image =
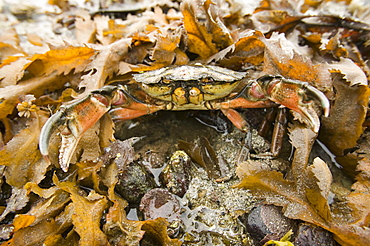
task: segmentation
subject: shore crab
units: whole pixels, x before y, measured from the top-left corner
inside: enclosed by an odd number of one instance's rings
[[[314,131],[318,131],[320,123],[317,115],[310,110],[310,103],[307,95],[310,94],[320,102],[325,115],[327,116],[329,111],[329,102],[323,93],[306,82],[287,79],[280,76],[265,75],[257,79],[249,79],[246,72],[239,72],[213,65],[194,64],[190,65],[170,66],[142,73],[133,74],[130,82],[116,86],[108,85],[92,92],[87,96],[61,106],[59,110],[49,118],[43,127],[40,135],[39,146],[42,155],[48,159],[48,151],[49,141],[53,132],[60,126],[65,126],[61,133],[62,141],[59,156],[59,164],[64,171],[68,170],[71,157],[83,133],[98,121],[108,111],[114,121],[120,121],[129,120],[161,110],[221,110],[225,115],[239,130],[246,131],[247,123],[235,108],[258,108],[278,106],[284,106],[295,111],[300,114]]]

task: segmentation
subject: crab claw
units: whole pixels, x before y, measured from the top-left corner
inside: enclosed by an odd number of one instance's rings
[[[116,94],[116,87],[112,86],[106,86],[101,89],[92,92],[92,93],[85,97],[66,105],[61,106],[58,112],[50,117],[43,127],[40,134],[39,145],[40,152],[46,160],[50,162],[48,155],[49,140],[54,132],[59,128],[63,126],[60,133],[62,138],[61,146],[59,156],[59,164],[64,171],[68,171],[69,164],[72,156],[83,133],[97,122],[110,108],[112,99]]]
[[[318,132],[320,125],[320,121],[318,116],[313,107],[312,102],[308,100],[308,94],[310,94],[321,103],[321,108],[322,106],[324,116],[329,116],[330,103],[326,96],[319,90],[305,82],[294,80],[286,79],[280,76],[273,76],[267,75],[260,78],[250,86],[249,93],[255,97],[265,97],[274,102],[282,105],[298,113],[299,113],[301,120],[306,123],[316,132]]]

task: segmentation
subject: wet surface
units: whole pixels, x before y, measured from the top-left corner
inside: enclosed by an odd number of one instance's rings
[[[169,225],[168,232],[173,238],[177,238],[183,241],[183,245],[255,245],[256,239],[253,243],[253,232],[247,232],[248,224],[242,223],[240,218],[246,215],[261,202],[247,190],[233,188],[239,181],[235,174],[236,165],[247,158],[253,158],[270,150],[270,145],[268,141],[258,135],[255,128],[262,119],[265,113],[264,109],[250,109],[243,111],[244,117],[251,115],[251,129],[246,133],[239,131],[220,113],[211,111],[200,111],[160,112],[130,121],[116,124],[116,137],[122,140],[134,137],[139,137],[139,141],[134,144],[135,160],[127,168],[135,173],[139,169],[142,176],[149,177],[150,182],[137,181],[121,175],[124,180],[119,183],[132,182],[120,193],[127,193],[131,190],[140,190],[130,202],[131,211],[136,211],[139,219],[152,218],[159,211],[170,205],[175,208],[173,214],[165,214],[169,218],[176,218],[175,222]],[[283,151],[279,158],[261,158],[260,162],[284,173],[290,168],[289,159],[291,148],[285,135]],[[289,219],[281,217],[273,219],[277,226]],[[164,206],[152,206],[157,199],[162,199]],[[275,239],[280,237],[286,232],[274,231]],[[141,198],[141,205],[139,211],[138,202]]]
[[[139,142],[135,144],[135,150],[144,157],[146,152],[155,153],[164,153],[170,156],[176,149],[176,145],[180,139],[181,140],[191,142],[197,139],[198,137],[203,136],[211,140],[220,133],[213,129],[197,121],[195,117],[193,117],[193,111],[185,111],[173,112],[163,111],[155,114],[141,117],[132,121],[124,122],[116,124],[116,138],[123,140],[132,137],[143,137]]]
[[[248,191],[232,188],[239,180],[234,176],[238,157],[245,148],[243,144],[247,135],[236,129],[220,112],[200,111],[184,111],[180,112],[159,112],[154,115],[145,116],[132,121],[116,124],[116,137],[123,140],[133,137],[143,137],[134,146],[136,157],[135,162],[147,168],[157,181],[158,185],[171,191],[178,200],[181,208],[181,222],[176,237],[182,240],[185,245],[244,245],[244,241],[248,238],[245,228],[238,220],[238,216],[251,209],[256,200]],[[193,160],[188,163],[173,163],[174,153],[179,154],[178,150],[182,147],[185,141],[191,148],[197,145],[205,162],[217,162],[217,166],[203,165]],[[257,149],[267,151],[270,145],[262,138],[257,135],[255,129],[249,136]],[[219,178],[224,182],[216,182],[216,178],[209,174],[213,172],[220,173]],[[141,203],[146,204],[150,196],[147,192]],[[148,214],[154,212],[149,208],[144,209],[142,204],[141,210]],[[187,158],[180,152],[182,159]],[[206,156],[213,151],[213,156]],[[139,213],[139,218],[144,217]],[[207,123],[203,124],[206,118]],[[130,189],[135,189],[132,185]]]

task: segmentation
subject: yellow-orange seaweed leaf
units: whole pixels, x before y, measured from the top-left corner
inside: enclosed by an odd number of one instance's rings
[[[15,245],[13,246],[19,245],[26,246],[39,245],[43,245],[43,243],[46,238],[56,234],[58,229],[58,226],[55,220],[51,219],[49,220],[45,220],[35,225],[29,226],[21,229],[15,232],[11,241],[5,242],[8,244],[2,244],[2,246],[5,245]]]
[[[349,149],[355,147],[359,138],[364,131],[363,124],[365,120],[370,92],[369,86],[359,83],[353,83],[353,80],[347,82],[343,80],[343,75],[337,72],[333,72],[334,78],[334,87],[336,91],[335,100],[331,108],[329,117],[322,119],[322,127],[320,135],[320,139],[336,156],[343,156],[346,149]],[[352,171],[356,168],[352,167]]]
[[[53,73],[65,75],[69,73],[74,69],[74,73],[82,72],[91,61],[91,58],[95,53],[94,49],[87,47],[80,47],[66,46],[68,47],[48,51],[44,54],[38,54],[34,55],[31,59],[32,62],[26,65],[25,69],[35,76],[49,75]]]
[[[306,197],[310,204],[325,221],[331,221],[332,217],[328,201],[328,197],[330,189],[330,186],[332,182],[332,176],[330,171],[326,163],[319,158],[315,158],[315,159],[312,165],[308,167],[306,172],[307,176],[307,180],[306,182],[307,186],[306,193]]]
[[[196,15],[195,6],[189,1],[184,1],[181,6],[181,10],[184,17],[184,25],[187,32],[188,38],[188,45],[189,51],[199,55],[202,58],[206,58],[218,52],[216,45],[212,42],[213,40],[212,34],[209,32],[204,24],[197,20]]]
[[[44,177],[48,165],[42,157],[38,149],[39,134],[42,126],[45,122],[47,118],[44,113],[39,113],[39,117],[31,119],[29,126],[13,137],[13,139],[8,142],[4,149],[0,151],[0,165],[7,166],[6,175],[7,183],[16,187],[23,187],[28,182],[32,182],[39,183]]]
[[[74,230],[79,234],[80,238],[79,245],[108,245],[108,240],[106,235],[101,231],[100,226],[100,221],[102,217],[104,211],[107,206],[108,200],[103,196],[98,194],[92,191],[87,197],[80,195],[79,191],[75,183],[69,182],[57,182],[57,185],[62,189],[68,192],[71,196],[73,213],[72,218],[72,222],[74,226]]]
[[[330,74],[324,65],[314,65],[311,60],[300,52],[293,43],[286,39],[284,34],[273,33],[269,39],[261,37],[261,41],[263,41],[266,47],[265,51],[264,68],[264,72],[267,74],[279,74],[286,78],[309,82],[312,83],[320,89],[325,92],[331,91],[332,84]]]
[[[13,221],[14,228],[14,232],[18,231],[19,229],[27,227],[32,224],[35,220],[35,216],[22,214],[16,216]]]
[[[156,245],[175,246],[179,246],[183,243],[179,240],[177,239],[172,239],[168,236],[167,231],[168,221],[165,219],[160,217],[154,220],[150,220],[144,221],[142,228],[146,233],[147,234],[149,234],[150,238],[154,241]]]

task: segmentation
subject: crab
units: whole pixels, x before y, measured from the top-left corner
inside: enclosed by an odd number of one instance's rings
[[[247,131],[247,123],[236,109],[241,108],[258,108],[282,106],[288,108],[298,113],[303,118],[307,125],[317,132],[320,125],[319,117],[312,109],[312,102],[307,95],[320,102],[324,115],[329,116],[329,101],[323,93],[307,82],[288,79],[279,76],[265,75],[257,79],[249,79],[246,72],[240,72],[217,66],[211,65],[194,64],[190,65],[171,66],[141,73],[133,74],[130,82],[115,86],[107,85],[97,90],[93,91],[88,95],[61,106],[59,110],[47,120],[41,131],[39,143],[39,148],[42,155],[49,161],[48,154],[49,141],[52,135],[59,127],[64,126],[61,135],[62,140],[59,155],[59,163],[62,170],[67,171],[73,154],[80,139],[84,132],[94,125],[103,115],[109,112],[114,121],[125,121],[162,110],[221,110],[230,121],[241,131]]]

